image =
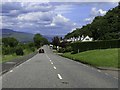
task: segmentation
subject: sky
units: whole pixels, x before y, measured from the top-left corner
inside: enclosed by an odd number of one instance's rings
[[[117,6],[119,4],[116,2],[76,2],[4,2],[0,4],[2,6],[2,10],[0,16],[0,21],[2,21],[0,24],[0,25],[3,28],[11,29],[16,31],[27,32],[35,34],[35,33],[39,33],[43,35],[64,35],[76,29],[74,28],[80,28],[84,25],[91,23],[96,16],[104,16],[107,12],[109,10]]]

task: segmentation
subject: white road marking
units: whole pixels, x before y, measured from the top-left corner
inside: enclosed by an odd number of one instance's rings
[[[100,72],[102,71],[98,70],[96,71]]]
[[[13,72],[13,70],[10,70],[10,72]]]
[[[115,77],[113,78],[117,79],[119,78]]]
[[[88,67],[87,65],[83,64],[83,66]]]
[[[104,74],[108,76],[108,73],[106,73]]]
[[[6,62],[6,64],[15,64],[15,62]]]
[[[53,62],[50,63],[53,64]]]
[[[13,67],[13,69],[16,69],[20,67],[24,64],[30,61],[32,59],[28,59],[28,60],[24,62],[17,65],[18,66]],[[11,72],[9,71],[4,74],[5,75],[10,73]],[[7,71],[6,69],[5,71]],[[13,71],[12,70],[12,72],[13,72]]]
[[[57,74],[59,79],[62,79],[61,75],[59,74]]]
[[[47,59],[50,59],[47,54],[45,55],[49,58]]]
[[[56,69],[55,65],[53,68]]]
[[[51,60],[50,61],[51,63]]]

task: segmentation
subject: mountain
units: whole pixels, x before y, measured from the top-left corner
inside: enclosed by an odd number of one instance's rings
[[[44,38],[48,39],[48,41],[52,42],[52,39],[56,36],[64,38],[64,35],[43,35]]]
[[[74,37],[83,36],[81,35],[87,36],[87,35],[91,37],[93,37],[94,40],[109,40],[116,39],[120,39],[120,2],[119,5],[114,8],[109,10],[106,14],[107,15],[101,16],[99,16],[95,17],[95,18],[91,24],[86,24],[88,25],[81,27],[83,28],[78,28],[72,32],[67,34],[66,36],[65,34],[65,38],[69,38]]]
[[[3,39],[5,37],[13,37],[20,41],[21,42],[26,42],[33,41],[34,34],[23,32],[16,31],[9,29],[2,29],[2,35]],[[53,38],[53,37],[57,36],[62,37],[64,37],[64,35],[42,35],[43,37],[47,39],[47,40],[51,42]]]
[[[50,43],[52,41],[53,37],[52,35],[43,35],[44,39],[45,37]]]
[[[5,37],[13,37],[20,41],[21,42],[26,42],[33,41],[34,34],[23,32],[16,31],[9,29],[2,29],[2,35],[3,39]]]

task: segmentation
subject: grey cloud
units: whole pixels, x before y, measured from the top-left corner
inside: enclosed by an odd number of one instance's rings
[[[55,8],[53,6],[47,3],[46,4],[44,3],[27,3],[13,2],[5,2],[7,3],[3,3],[2,6],[2,15],[5,16],[5,15],[8,16],[13,16],[13,17],[22,14],[20,13],[24,14],[22,13],[36,12],[47,12],[52,10]]]
[[[26,5],[24,10],[28,12],[36,12],[40,11],[43,12],[47,12],[54,9],[55,8],[51,5],[47,3],[28,3],[30,4]]]
[[[11,2],[5,2],[7,3],[3,3],[2,6],[2,13],[8,13],[12,10],[21,10],[22,8],[21,4],[18,2],[13,2],[15,3]]]
[[[38,32],[42,34],[64,34],[68,32],[73,28],[75,27],[75,24],[68,19],[61,15],[62,14],[56,14],[58,13],[54,12],[54,8],[56,8],[54,6],[49,4],[50,3],[45,4],[39,3],[6,3],[6,5],[5,3],[3,7],[2,18],[3,28],[10,28],[14,30],[24,31],[27,32],[36,33]]]

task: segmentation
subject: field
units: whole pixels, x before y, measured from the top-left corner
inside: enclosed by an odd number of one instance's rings
[[[120,56],[118,54],[119,50],[120,52],[120,47],[119,49],[117,48],[113,48],[115,49],[108,49],[94,50],[87,51],[75,54],[73,54],[69,53],[71,52],[62,54],[62,56],[75,60],[80,61],[80,62],[95,66],[100,67],[109,67],[120,68],[120,64],[119,61],[120,63],[120,58],[119,60]],[[119,66],[118,64],[119,63]]]
[[[23,56],[19,56],[14,53],[15,54],[6,55],[2,55],[2,60],[1,58],[0,63],[12,60],[16,58],[24,57]],[[26,49],[25,49],[24,50],[24,56],[27,55],[34,52],[31,51]]]

